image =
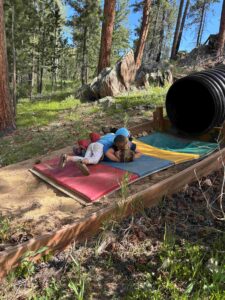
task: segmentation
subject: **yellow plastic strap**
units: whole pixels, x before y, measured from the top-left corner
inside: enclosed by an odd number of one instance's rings
[[[142,142],[135,139],[133,142],[137,145],[137,150],[141,152],[143,154],[151,156],[158,158],[172,161],[176,164],[191,160],[196,159],[200,157],[200,155],[194,154],[181,153],[164,150],[148,145]]]

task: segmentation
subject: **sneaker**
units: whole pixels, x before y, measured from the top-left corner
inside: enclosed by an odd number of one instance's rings
[[[60,168],[64,168],[67,160],[67,155],[65,154],[61,154],[58,166]]]
[[[88,168],[85,164],[83,164],[81,160],[79,161],[74,162],[76,163],[76,165],[82,173],[82,174],[86,176],[90,175],[90,172]]]

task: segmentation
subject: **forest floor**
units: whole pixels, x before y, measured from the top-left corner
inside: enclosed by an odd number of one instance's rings
[[[213,173],[209,177],[185,187],[181,192],[164,198],[157,207],[146,210],[121,222],[111,222],[104,227],[99,235],[84,245],[73,245],[65,251],[56,256],[47,255],[38,265],[30,262],[25,258],[20,266],[11,272],[0,286],[0,299],[142,299],[225,299],[225,265],[224,252],[225,236],[224,232],[225,224],[221,211],[217,211],[223,185],[224,176],[222,171]],[[59,95],[53,98],[31,102],[25,99],[18,104],[18,130],[1,139],[0,151],[1,155],[0,184],[2,198],[14,192],[3,188],[8,176],[21,176],[12,164],[31,159],[20,164],[23,172],[27,172],[27,165],[43,157],[53,156],[65,149],[69,151],[76,140],[87,136],[90,131],[100,131],[102,126],[126,126],[131,127],[151,117],[155,105],[163,104],[166,88],[152,88],[148,91],[142,91],[119,97],[114,104],[107,106],[95,103],[82,103],[71,96]],[[28,209],[20,210],[25,206],[20,204],[15,210],[18,214],[7,214],[6,199],[4,199],[5,211],[1,206],[0,225],[0,244],[19,243],[31,238],[35,231],[42,230],[50,231],[63,225],[60,220],[65,217],[67,224],[74,221],[76,208],[72,211],[69,197],[57,194],[43,183],[38,183],[43,203],[59,197],[59,203],[49,202],[47,216],[39,220],[39,224],[48,222],[48,226],[35,227],[30,220],[34,210],[39,219],[41,209],[37,201],[25,201]],[[61,213],[64,217],[55,219],[51,213],[53,205],[61,206]],[[25,216],[26,223],[18,225],[19,215]],[[207,199],[214,206],[213,215],[207,206]],[[18,205],[18,193],[17,189],[14,205]],[[50,195],[48,199],[44,198],[44,194]],[[132,189],[139,189],[138,185]],[[63,201],[65,197],[67,205]]]

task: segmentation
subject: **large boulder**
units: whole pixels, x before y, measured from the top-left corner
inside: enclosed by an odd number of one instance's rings
[[[106,76],[102,77],[99,83],[99,92],[100,98],[102,98],[108,96],[115,96],[124,91],[125,91],[126,88],[122,82],[121,82],[119,77],[118,66],[116,65],[115,67],[111,69],[111,70]]]
[[[132,50],[126,54],[121,60],[119,60],[113,68],[104,68],[101,72],[89,85],[85,85],[79,89],[77,95],[80,99],[93,101],[107,96],[111,96],[113,97],[125,91],[130,89],[131,85],[134,81],[136,74],[134,55]]]
[[[129,89],[132,83],[134,82],[136,74],[136,68],[133,51],[131,51],[121,60],[120,65],[119,71],[121,79],[126,89]]]
[[[172,66],[167,62],[162,62],[160,63],[152,62],[148,64],[143,64],[139,70],[138,71],[136,75],[135,83],[138,88],[143,87],[147,88],[150,84],[154,84],[159,86],[163,86],[168,83],[171,84],[173,83],[173,77],[172,70],[171,72]]]

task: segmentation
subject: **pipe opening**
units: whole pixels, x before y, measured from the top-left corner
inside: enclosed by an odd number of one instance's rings
[[[214,124],[215,112],[216,110],[214,96],[207,85],[192,78],[185,78],[185,80],[179,80],[174,83],[170,88],[167,94],[166,101],[166,106],[167,114],[171,122],[179,131],[189,135],[197,135],[205,132],[211,128]]]

